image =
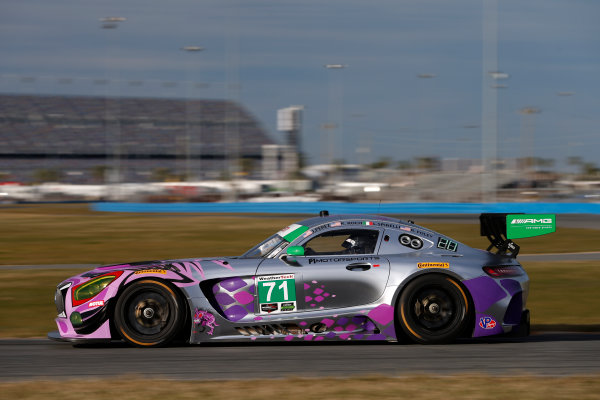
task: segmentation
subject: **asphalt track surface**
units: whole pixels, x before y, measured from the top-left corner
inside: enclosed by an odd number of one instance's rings
[[[47,339],[0,339],[0,381],[43,379],[101,378],[128,375],[142,378],[153,377],[190,380],[266,378],[278,378],[292,376],[316,377],[325,376],[351,377],[357,375],[395,375],[413,373],[437,374],[478,373],[512,375],[525,374],[557,376],[579,374],[600,374],[600,333],[562,333],[543,332],[523,339],[491,338],[462,340],[454,344],[429,346],[388,343],[366,343],[354,342],[313,344],[295,343],[213,343],[204,345],[151,349],[132,348],[118,342],[105,345],[72,346],[68,343],[54,342]],[[600,260],[600,252],[555,255],[523,255],[518,258],[524,261],[567,260]],[[563,226],[596,229],[600,226],[600,216],[561,216],[558,223]],[[477,217],[445,216],[421,218],[420,224],[427,221],[478,223]],[[84,266],[0,266],[0,269],[16,269],[69,267],[80,268]]]
[[[522,374],[560,376],[578,374],[600,374],[600,334],[566,333],[541,333],[522,339],[500,338],[474,339],[464,340],[454,344],[429,346],[391,343],[368,343],[350,342],[327,344],[281,343],[261,343],[239,344],[224,343],[151,349],[129,347],[122,343],[103,345],[73,346],[68,343],[54,342],[47,339],[0,339],[0,381],[16,381],[40,379],[107,378],[124,375],[146,379],[150,377],[170,379],[195,380],[303,377],[375,375],[430,374],[450,375],[460,373],[479,373],[509,375],[513,376]]]

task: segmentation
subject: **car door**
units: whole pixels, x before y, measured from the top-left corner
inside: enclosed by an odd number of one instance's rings
[[[318,310],[358,306],[375,302],[383,294],[389,275],[390,264],[388,258],[375,254],[381,240],[382,232],[381,228],[332,228],[318,234],[301,237],[292,244],[304,247],[305,256],[283,256],[263,260],[257,270],[258,312],[262,313],[271,308],[275,312],[287,312],[293,307],[295,311]],[[368,238],[366,245],[361,247],[358,238]],[[294,293],[289,289],[294,288]]]

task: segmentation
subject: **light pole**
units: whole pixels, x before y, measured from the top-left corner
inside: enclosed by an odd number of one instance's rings
[[[572,109],[572,100],[565,100],[571,98],[576,94],[572,91],[562,91],[555,94],[564,99],[566,99],[562,101],[567,101],[567,108],[563,105],[561,108],[562,115],[561,122],[560,126],[562,131],[560,136],[569,137],[570,139],[567,143],[567,155],[566,160],[569,160],[571,157],[572,147],[578,143],[573,141],[573,135],[571,131],[570,133],[571,127],[569,123],[568,124],[568,119],[570,112]]]
[[[336,77],[335,83],[330,72],[328,75],[328,89],[329,93],[328,100],[328,122],[322,126],[327,133],[328,143],[328,153],[327,158],[330,164],[333,164],[336,157],[334,149],[336,135],[339,127],[340,136],[343,135],[343,125],[342,121],[343,117],[343,88],[341,76]],[[348,67],[346,64],[325,64],[324,67],[329,71],[340,71]],[[334,111],[334,104],[337,103]]]
[[[536,166],[535,153],[535,121],[534,119],[535,115],[541,113],[541,109],[534,107],[524,107],[518,111],[522,115],[521,134],[521,138],[522,142],[527,142],[521,145],[522,149],[526,150],[529,156],[527,157],[523,155],[522,158],[525,163],[526,171],[531,172],[535,171]]]
[[[191,78],[192,62],[188,61],[186,72],[187,76],[186,99],[186,131],[185,152],[186,156],[185,173],[186,181],[190,182],[192,180],[191,171],[191,143],[190,110],[190,89],[192,85]],[[198,171],[201,171],[202,144],[201,141],[201,117],[198,122],[200,122],[198,130],[198,143],[200,147],[199,154]],[[204,48],[199,46],[185,46],[181,49],[187,53],[198,53],[204,50]]]
[[[482,69],[482,117],[481,162],[482,166],[481,181],[481,193],[482,201],[496,203],[496,164],[498,156],[497,147],[498,116],[497,94],[495,84],[495,80],[502,77],[498,71],[498,7],[497,0],[483,0],[482,25]]]
[[[112,136],[113,143],[112,146],[113,157],[112,164],[113,165],[112,172],[110,168],[105,169],[108,176],[104,180],[116,184],[120,183],[121,179],[120,175],[121,173],[121,134],[119,114],[120,114],[118,96],[115,96],[115,108],[111,114],[110,105],[110,80],[109,76],[111,67],[111,47],[110,43],[107,47],[107,72],[106,81],[109,83],[107,88],[106,97],[105,119],[106,151],[107,161],[110,157],[110,141]],[[117,17],[113,16],[98,19],[101,23],[101,29],[108,30],[115,30],[119,27],[119,23],[126,21],[126,17]],[[118,86],[119,79],[116,76],[115,81]],[[115,187],[115,196],[118,197],[117,189]]]

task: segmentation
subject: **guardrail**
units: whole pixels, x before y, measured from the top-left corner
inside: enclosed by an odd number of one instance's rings
[[[282,214],[317,214],[321,210],[327,210],[332,214],[346,214],[350,213],[361,214],[477,214],[487,212],[550,214],[600,214],[600,203],[380,203],[301,202],[280,202],[258,203],[235,202],[227,203],[136,203],[103,202],[90,204],[93,211],[110,212],[157,213],[259,213]]]

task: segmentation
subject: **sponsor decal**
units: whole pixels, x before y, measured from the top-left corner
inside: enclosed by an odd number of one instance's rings
[[[338,262],[361,261],[369,261],[380,260],[380,257],[376,256],[361,256],[359,257],[346,257],[324,258],[308,258],[309,265],[310,264],[325,263]]]
[[[338,227],[342,225],[342,223],[338,221],[336,222],[334,222],[330,224],[330,227]]]
[[[162,274],[166,274],[166,270],[164,269],[149,269],[145,270],[142,270],[134,272],[134,274],[147,274],[151,273]]]
[[[279,275],[258,276],[256,280],[259,303],[259,313],[269,313],[288,312],[296,310],[296,295],[295,274],[283,274]]]
[[[422,263],[418,263],[418,267],[419,269],[428,268],[449,268],[450,266],[450,264],[449,263],[441,262],[426,262]]]
[[[278,303],[270,303],[266,304],[262,304],[260,305],[260,309],[261,313],[270,313],[278,311]]]
[[[215,326],[220,326],[216,322],[215,318],[213,314],[209,312],[204,310],[196,309],[194,314],[193,321],[200,329],[198,331],[202,332],[206,330],[208,335],[213,335],[214,330]]]
[[[496,321],[491,317],[487,316],[485,317],[481,317],[479,320],[479,326],[484,329],[492,329],[496,327]]]
[[[515,214],[506,216],[507,239],[524,238],[542,235],[555,232],[556,230],[556,218],[554,214]]]
[[[280,308],[282,312],[289,311],[294,311],[295,309],[295,302],[289,302],[285,303],[282,303]]]
[[[103,305],[105,304],[104,300],[100,300],[96,301],[93,301],[89,303],[88,304],[88,308],[97,307],[105,306]]]

